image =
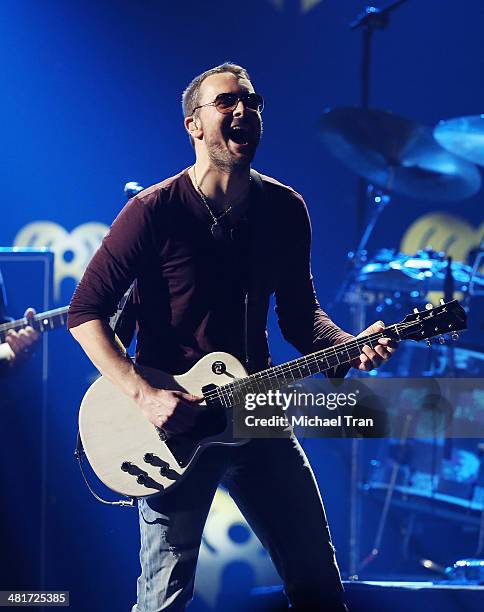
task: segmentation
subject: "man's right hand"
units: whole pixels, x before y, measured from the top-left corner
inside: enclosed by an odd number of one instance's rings
[[[171,433],[181,433],[194,425],[197,415],[200,411],[199,405],[205,398],[201,396],[196,396],[176,390],[159,389],[152,386],[143,377],[131,360],[126,357],[125,351],[115,340],[114,334],[106,320],[94,319],[73,327],[70,331],[83,348],[99,371],[114,384],[137,403],[149,421],[158,428],[162,428]]]
[[[191,428],[194,424],[199,411],[198,406],[205,398],[202,396],[198,396],[176,390],[172,390],[158,389],[147,385],[139,394],[136,401],[149,421],[157,427],[162,428],[169,433],[181,433]]]

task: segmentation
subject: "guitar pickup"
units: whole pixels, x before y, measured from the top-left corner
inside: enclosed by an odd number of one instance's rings
[[[136,480],[138,484],[145,486],[148,488],[152,488],[156,489],[160,491],[164,491],[164,487],[146,474],[139,474]]]
[[[137,475],[143,472],[139,467],[132,463],[128,461],[125,461],[121,464],[120,468],[122,471],[128,473],[132,475]]]
[[[159,468],[160,475],[164,476],[174,481],[178,476],[177,472],[170,468],[170,464],[162,459],[156,455],[152,453],[146,453],[143,458],[145,462],[149,464]]]

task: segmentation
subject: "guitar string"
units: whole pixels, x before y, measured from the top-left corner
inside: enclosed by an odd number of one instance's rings
[[[360,345],[364,345],[385,336],[385,332],[394,327],[398,334],[398,326],[402,329],[421,324],[416,321],[407,323],[394,324],[385,328],[382,332],[377,332],[333,347],[329,347],[320,351],[262,371],[237,380],[217,388],[206,393],[205,397],[209,399],[214,399],[218,397],[222,399],[229,399],[232,394],[230,390],[239,391],[241,386],[248,385],[252,382],[258,383],[273,380],[278,378],[276,373],[284,375],[292,372],[298,367],[302,375],[301,367],[308,369],[310,365],[315,365],[322,361],[326,360],[329,365],[325,369],[329,369],[350,361],[354,357],[350,357],[348,351],[356,348],[360,349]],[[335,357],[344,352],[348,354],[349,359],[333,364],[329,363],[328,358]],[[318,365],[318,371],[313,373],[319,373],[321,370]],[[306,361],[305,365],[301,361]],[[302,363],[299,366],[298,361]]]
[[[265,385],[265,383],[280,379],[280,373],[284,379],[283,385],[294,381],[346,363],[355,357],[349,356],[349,352],[356,344],[358,349],[367,342],[371,344],[373,340],[385,335],[381,333],[370,336],[364,337],[350,343],[340,345],[341,349],[335,350],[337,347],[329,347],[317,353],[301,357],[297,359],[251,375],[225,385],[207,393],[206,397],[213,393],[212,399],[217,398],[230,402],[234,394],[238,394],[244,386],[249,386],[253,383],[260,390],[260,384]],[[332,365],[328,358],[339,356],[337,355],[346,353],[349,357]],[[328,366],[321,368],[319,364],[325,360]],[[296,368],[299,369],[299,376],[292,375]],[[315,372],[310,371],[312,366],[318,366]],[[286,374],[290,375],[293,380],[286,380]],[[307,370],[304,374],[301,369]]]
[[[282,374],[284,378],[283,385],[288,383],[285,376],[286,373],[291,374],[292,381],[307,377],[308,373],[303,374],[301,368],[309,370],[309,376],[349,362],[353,357],[349,356],[349,351],[356,347],[360,350],[360,345],[385,336],[385,332],[394,327],[398,335],[399,330],[414,326],[420,326],[421,321],[404,322],[388,326],[381,332],[358,338],[348,343],[337,345],[297,359],[282,365],[267,369],[237,380],[210,391],[204,396],[210,399],[218,398],[227,402],[228,408],[235,394],[238,401],[242,398],[236,395],[242,391],[241,387],[248,386],[253,382],[260,388],[259,383],[263,383],[278,380],[277,372]],[[350,358],[338,363],[330,364],[328,357],[336,357],[345,351]],[[326,360],[328,366],[321,369],[318,362]],[[297,367],[301,373],[299,377],[292,374]],[[317,364],[317,369],[314,373],[309,368]]]
[[[310,375],[344,364],[354,358],[349,355],[349,350],[363,346],[367,341],[370,345],[373,341],[385,336],[385,331],[394,328],[398,335],[398,327],[404,329],[413,325],[420,325],[420,321],[394,324],[379,332],[355,339],[346,343],[327,348],[280,365],[253,374],[219,387],[204,394],[205,398],[209,400],[217,398],[231,400],[234,394],[240,391],[242,386],[248,385],[253,382],[257,384],[280,378],[281,374],[284,378],[284,384],[288,382],[285,375],[290,373],[292,381],[296,380],[292,373],[299,368],[300,377],[306,377],[301,368],[309,371],[311,366],[317,365],[317,369],[314,373],[310,371]],[[46,318],[52,319],[56,317],[61,317],[68,312],[68,307],[63,307],[44,313],[33,316],[33,321],[38,322]],[[4,332],[27,323],[29,318],[24,318],[16,321],[0,324],[0,333]],[[349,358],[334,364],[330,364],[329,359],[346,352]],[[328,365],[321,371],[319,363],[325,360]]]
[[[32,321],[36,323],[45,319],[53,319],[57,317],[61,317],[68,312],[68,307],[62,307],[57,309],[37,314],[32,317]],[[11,329],[20,328],[29,323],[31,319],[24,317],[21,319],[0,324],[0,333],[7,331]]]

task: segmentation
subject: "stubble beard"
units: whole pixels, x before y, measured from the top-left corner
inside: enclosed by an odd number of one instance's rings
[[[251,154],[238,157],[231,155],[230,151],[216,144],[207,146],[207,153],[210,160],[214,167],[215,167],[222,171],[227,173],[240,171],[249,167],[255,154],[255,149]]]

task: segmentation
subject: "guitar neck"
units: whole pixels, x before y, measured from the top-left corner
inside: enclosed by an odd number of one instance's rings
[[[350,340],[350,341],[333,346],[251,375],[244,380],[244,389],[247,384],[256,392],[265,392],[271,389],[281,388],[291,383],[313,375],[325,372],[341,365],[349,363],[360,355],[365,344],[373,348],[378,344],[378,340],[383,337],[388,337],[400,340],[401,336],[399,328],[400,324],[395,324],[387,327],[380,332]]]
[[[0,343],[5,342],[7,333],[9,330],[17,331],[29,325],[33,327],[37,331],[42,333],[64,326],[67,320],[68,306],[56,309],[37,314],[31,318],[24,318],[10,322],[0,324]]]

